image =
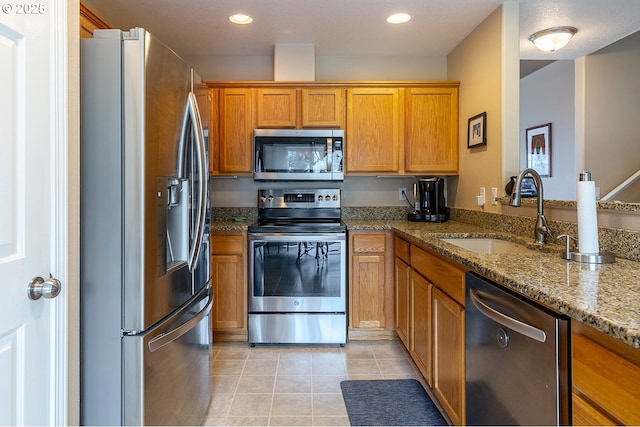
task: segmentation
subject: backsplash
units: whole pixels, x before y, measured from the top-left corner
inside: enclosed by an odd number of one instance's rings
[[[499,231],[534,237],[534,232],[536,221],[535,217],[516,216],[461,209],[451,208],[451,219]],[[636,230],[630,230],[602,227],[598,227],[599,233],[599,243],[601,250],[613,253],[616,257],[628,259],[634,261],[640,261],[640,232]],[[578,238],[578,228],[577,223],[556,221],[549,221],[549,225],[555,237],[565,234]],[[560,242],[553,242],[559,244],[564,244]]]
[[[357,207],[352,207],[342,206],[342,216],[343,220],[400,220],[407,219],[407,214],[413,211],[410,207],[396,206]]]
[[[462,222],[497,231],[512,233],[533,238],[536,218],[530,217],[508,215],[455,208],[450,209],[451,220]],[[628,259],[634,261],[640,261],[640,231],[603,227],[599,227],[599,243],[602,250],[612,252],[616,257]],[[360,207],[342,206],[342,218],[346,220],[404,220],[413,209],[406,207],[396,206]],[[237,218],[246,218],[245,222],[254,222],[257,218],[257,208],[249,207],[217,207],[212,209],[212,221],[233,221]],[[578,233],[577,223],[556,221],[548,221],[554,236],[565,234],[577,237]],[[559,241],[552,243],[563,244]]]

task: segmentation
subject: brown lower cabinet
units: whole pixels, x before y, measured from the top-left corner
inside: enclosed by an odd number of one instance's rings
[[[211,237],[211,266],[212,282],[214,293],[214,303],[212,311],[212,327],[215,341],[244,341],[248,340],[247,327],[247,262],[246,258],[247,248],[247,236],[245,232],[235,231],[222,232],[214,231]]]
[[[383,339],[391,337],[395,334],[393,270],[393,244],[391,232],[385,231],[349,231],[349,238],[349,322],[349,338],[353,340],[362,339]]]
[[[640,350],[632,347],[580,322],[572,320],[572,412],[574,425],[640,425]]]
[[[464,275],[466,270],[463,266],[439,256],[396,236],[395,240],[396,314],[396,323],[400,330],[397,334],[401,337],[406,334],[409,338],[403,341],[412,358],[423,375],[437,400],[453,424],[464,425],[466,421],[465,380],[465,315],[464,300],[465,290]],[[408,324],[408,332],[402,331],[403,326]],[[404,284],[408,274],[408,286]],[[402,310],[406,306],[409,310]]]
[[[465,424],[466,403],[465,350],[465,308],[436,287],[433,297],[433,390],[437,398],[455,425]]]
[[[395,264],[395,311],[396,333],[407,349],[410,347],[410,309],[411,311],[410,303],[411,299],[410,290],[410,244],[406,241],[396,236],[394,238]]]
[[[427,381],[428,385],[433,387],[432,340],[432,299],[433,285],[426,279],[414,270],[410,271],[410,338],[409,351],[420,371]]]

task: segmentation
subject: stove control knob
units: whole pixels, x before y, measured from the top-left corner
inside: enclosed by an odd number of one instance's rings
[[[318,197],[318,201],[323,201],[324,199],[322,195],[319,195]]]
[[[267,199],[269,201],[267,202],[272,202],[274,198],[273,195],[269,195]]]
[[[334,201],[337,201],[338,199],[338,195],[334,195],[333,198]]]
[[[261,196],[260,198],[261,202],[265,203],[264,202],[266,201],[266,197],[265,196]]]

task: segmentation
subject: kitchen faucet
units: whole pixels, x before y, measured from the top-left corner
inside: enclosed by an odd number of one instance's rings
[[[552,236],[552,234],[543,211],[543,186],[541,177],[534,169],[526,168],[520,172],[513,187],[510,200],[510,205],[514,207],[521,207],[521,186],[523,178],[528,174],[532,176],[537,190],[537,220],[535,229],[536,243],[541,245],[545,245],[545,238],[547,235]]]

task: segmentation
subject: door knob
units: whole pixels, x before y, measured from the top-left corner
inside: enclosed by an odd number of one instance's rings
[[[51,277],[45,281],[43,278],[38,276],[33,278],[29,283],[28,290],[28,297],[33,300],[37,300],[41,297],[44,297],[48,299],[54,298],[60,293],[61,289],[61,282],[56,279]]]

